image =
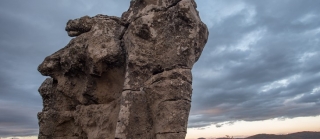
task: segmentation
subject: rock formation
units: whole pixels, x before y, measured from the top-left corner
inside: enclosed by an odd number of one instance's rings
[[[74,37],[67,46],[47,57],[38,68],[39,72],[43,75],[52,77],[45,80],[39,89],[41,95],[43,99],[43,111],[38,114],[40,130],[39,139],[172,139],[185,139],[192,92],[192,82],[191,67],[198,60],[209,35],[206,26],[201,22],[194,0],[132,0],[128,11],[124,13],[121,18],[103,15],[99,15],[92,17],[85,16],[78,19],[68,21],[66,28],[69,36]]]

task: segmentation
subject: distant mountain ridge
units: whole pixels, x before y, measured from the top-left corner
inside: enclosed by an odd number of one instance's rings
[[[281,135],[267,134],[260,134],[252,136],[245,138],[246,139],[320,139],[320,132],[314,132],[304,131],[306,132],[301,132],[293,133],[285,135]]]
[[[316,132],[304,131],[305,132],[290,133],[292,134],[283,135],[267,134],[259,134],[247,137],[248,138],[232,138],[235,139],[320,139],[320,132]],[[229,139],[231,138],[227,138],[223,137],[225,138],[216,138],[219,139]]]

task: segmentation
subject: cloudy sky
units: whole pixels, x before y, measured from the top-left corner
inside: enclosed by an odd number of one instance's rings
[[[311,117],[320,119],[320,27],[320,0],[196,0],[202,21],[207,24],[210,34],[209,39],[200,59],[195,65],[193,71],[193,98],[191,113],[189,119],[189,127],[200,131],[209,131],[208,125],[217,130],[246,121],[258,123],[265,120],[280,119],[286,121],[303,117]],[[65,46],[71,39],[64,30],[66,22],[70,19],[74,19],[86,15],[93,16],[97,14],[103,14],[120,16],[129,6],[129,0],[96,0],[92,1],[80,0],[75,1],[69,0],[57,0],[53,1],[33,0],[24,1],[20,0],[1,0],[0,5],[0,132],[0,137],[38,135],[38,125],[36,115],[42,108],[42,101],[37,89],[45,78],[38,73],[37,67],[45,57]],[[303,130],[320,130],[320,126],[315,129],[300,129]],[[307,123],[308,118],[303,118],[302,122]]]

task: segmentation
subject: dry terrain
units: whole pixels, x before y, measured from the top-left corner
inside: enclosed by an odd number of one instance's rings
[[[246,139],[320,139],[320,132],[312,132],[304,131],[306,132],[301,132],[293,133],[285,135],[281,135],[267,134],[259,134],[255,135],[245,138],[242,139]],[[229,139],[231,138],[227,138],[223,137],[225,138],[216,138],[219,139]],[[242,138],[232,138],[235,139],[240,139]]]

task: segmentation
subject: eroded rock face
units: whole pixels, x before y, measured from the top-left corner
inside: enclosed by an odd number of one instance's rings
[[[133,0],[128,11],[123,14],[121,18],[103,15],[92,17],[85,16],[81,18],[68,21],[66,28],[69,36],[74,37],[67,46],[47,57],[38,68],[41,74],[52,77],[45,80],[38,90],[43,98],[43,111],[38,114],[40,130],[39,138],[47,139],[51,138],[58,139],[62,138],[79,139],[172,139],[185,139],[192,92],[192,78],[191,71],[193,64],[198,60],[209,35],[206,26],[202,23],[196,10],[196,3],[192,0]]]

